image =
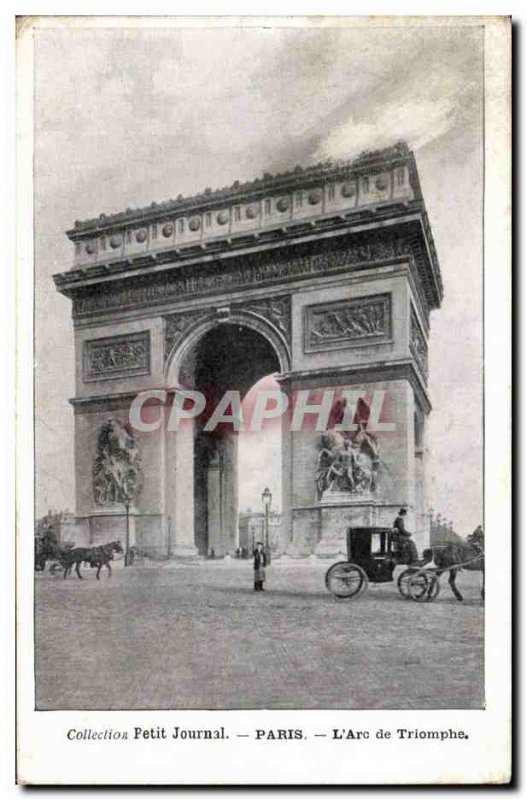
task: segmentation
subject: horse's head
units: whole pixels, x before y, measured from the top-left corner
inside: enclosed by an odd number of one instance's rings
[[[120,541],[115,541],[110,543],[110,546],[113,551],[119,553],[123,553],[124,551],[122,545]]]
[[[472,545],[479,549],[484,550],[484,537],[482,532],[478,531],[474,531],[473,533],[468,535],[466,538],[466,543]]]

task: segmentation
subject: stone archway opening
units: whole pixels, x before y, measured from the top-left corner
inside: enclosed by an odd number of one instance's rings
[[[265,519],[262,495],[265,489],[269,489],[271,493],[269,500],[269,522],[268,531],[270,547],[273,553],[281,549],[280,533],[282,498],[282,448],[283,426],[287,418],[286,414],[263,420],[261,425],[250,426],[238,436],[239,547],[244,550],[244,554],[250,553],[258,540],[265,541]],[[274,374],[269,374],[260,379],[245,396],[243,406],[244,419],[254,420],[258,399],[263,392],[267,397],[282,390]],[[269,407],[276,408],[272,399],[269,402]]]
[[[235,423],[221,422],[212,430],[206,430],[207,423],[228,391],[239,395],[243,415],[248,412],[248,404],[244,402],[250,392],[266,376],[271,376],[280,372],[280,361],[274,347],[261,333],[243,324],[220,323],[206,331],[186,354],[181,363],[178,376],[180,385],[200,392],[206,397],[206,408],[193,424],[193,509],[194,545],[200,555],[232,556],[239,544],[238,530],[240,465],[240,437],[254,436]],[[233,405],[225,407],[226,416],[236,413]],[[280,435],[280,427],[274,426],[274,438]],[[257,468],[253,452],[250,469]],[[179,502],[184,503],[190,500],[180,495]],[[247,448],[242,446],[242,452],[247,454]],[[265,452],[261,452],[262,460],[266,458]],[[253,503],[260,499],[257,494]]]

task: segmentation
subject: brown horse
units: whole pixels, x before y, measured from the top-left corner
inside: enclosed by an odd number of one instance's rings
[[[96,577],[100,580],[100,574],[102,566],[106,566],[108,570],[108,576],[111,577],[111,569],[110,562],[113,558],[114,552],[123,553],[123,549],[120,541],[114,541],[104,545],[87,548],[83,547],[72,548],[67,551],[63,551],[61,555],[61,563],[64,568],[64,579],[71,573],[74,564],[76,573],[79,579],[83,579],[80,573],[80,564],[86,563],[93,567],[97,567]]]
[[[483,535],[475,532],[467,537],[465,542],[436,546],[423,551],[423,560],[428,563],[433,559],[437,568],[436,573],[440,577],[445,571],[449,570],[449,584],[453,593],[458,601],[463,601],[463,596],[456,585],[456,576],[459,569],[474,571],[481,571],[483,575],[483,585],[481,591],[482,598],[484,598],[484,544]]]

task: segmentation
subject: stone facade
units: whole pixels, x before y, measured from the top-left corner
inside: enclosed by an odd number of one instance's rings
[[[377,393],[385,392],[385,413],[396,429],[378,433],[378,482],[368,496],[318,495],[316,481],[321,433],[308,429],[292,432],[282,424],[282,520],[277,548],[292,555],[332,555],[340,551],[346,526],[354,524],[390,524],[400,504],[409,506],[410,525],[420,533],[425,507],[425,427],[431,407],[427,390],[427,342],[430,312],[441,304],[442,290],[440,272],[412,153],[403,144],[347,162],[321,165],[220,190],[75,224],[68,234],[74,246],[74,267],[54,277],[58,289],[72,299],[76,357],[76,396],[71,400],[75,416],[76,517],[89,543],[124,532],[123,502],[95,503],[92,475],[100,429],[111,420],[126,427],[131,400],[142,390],[169,390],[163,405],[150,408],[152,415],[168,413],[179,385],[212,392],[231,388],[245,393],[263,375],[277,373],[282,390],[292,396],[301,389],[358,392],[370,407]],[[142,463],[141,491],[132,499],[132,543],[156,557],[194,557],[198,554],[233,552],[238,544],[237,441],[235,431],[209,436],[198,421],[176,431],[135,432],[134,438]],[[372,466],[353,442],[340,448],[343,463],[347,446],[355,465],[362,463],[362,478]]]
[[[77,531],[74,514],[68,510],[48,510],[47,514],[40,518],[35,525],[35,537],[42,537],[47,528],[52,527],[55,534],[60,545],[63,546],[67,543],[76,542],[77,538]]]
[[[263,511],[257,511],[251,509],[239,513],[239,547],[247,549],[251,553],[258,540],[265,544],[265,516]],[[271,510],[269,517],[269,543],[272,554],[278,553],[281,549],[281,516],[279,512]]]

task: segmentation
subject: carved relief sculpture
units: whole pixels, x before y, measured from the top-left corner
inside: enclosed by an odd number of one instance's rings
[[[191,325],[206,314],[202,309],[165,316],[164,319],[165,324],[164,333],[164,351],[165,361],[167,360],[175,345],[183,336],[183,335]]]
[[[344,347],[356,344],[386,342],[390,340],[391,332],[391,304],[390,295],[385,294],[371,297],[349,300],[311,306],[306,309],[305,320],[305,335],[304,346],[306,352]]]
[[[94,498],[97,505],[106,506],[133,500],[139,495],[142,487],[142,470],[140,454],[131,426],[117,419],[110,418],[99,430],[97,442],[97,453],[92,470]]]
[[[288,343],[290,343],[291,311],[291,307],[290,296],[265,299],[238,305],[235,307],[256,313],[273,323],[278,330],[284,335]]]
[[[148,330],[140,333],[89,341],[84,343],[84,381],[116,377],[148,374],[150,370],[150,334]]]
[[[317,499],[337,499],[339,495],[344,496],[369,496],[376,491],[378,483],[378,473],[380,465],[379,449],[376,438],[367,428],[367,423],[361,421],[354,433],[329,431],[320,437],[316,476]]]
[[[227,288],[247,286],[340,271],[381,261],[412,257],[412,242],[409,238],[386,235],[374,241],[364,241],[349,246],[330,249],[326,246],[315,245],[303,255],[293,256],[262,253],[252,254],[239,261],[235,259],[220,272],[217,267],[208,265],[184,276],[152,278],[142,285],[120,286],[116,289],[109,289],[103,293],[86,290],[73,297],[74,317],[113,309],[161,303],[187,296],[191,296],[218,291],[223,291]]]
[[[258,314],[273,323],[278,330],[283,334],[289,345],[290,341],[291,313],[290,306],[290,296],[285,297],[269,298],[252,302],[232,304],[232,309],[248,311]],[[207,316],[207,310],[198,309],[184,312],[165,316],[164,353],[166,362],[176,343],[180,342],[187,331],[195,322]]]
[[[410,321],[410,349],[414,357],[425,380],[428,378],[428,351],[427,344],[416,317],[415,312],[412,310]]]

